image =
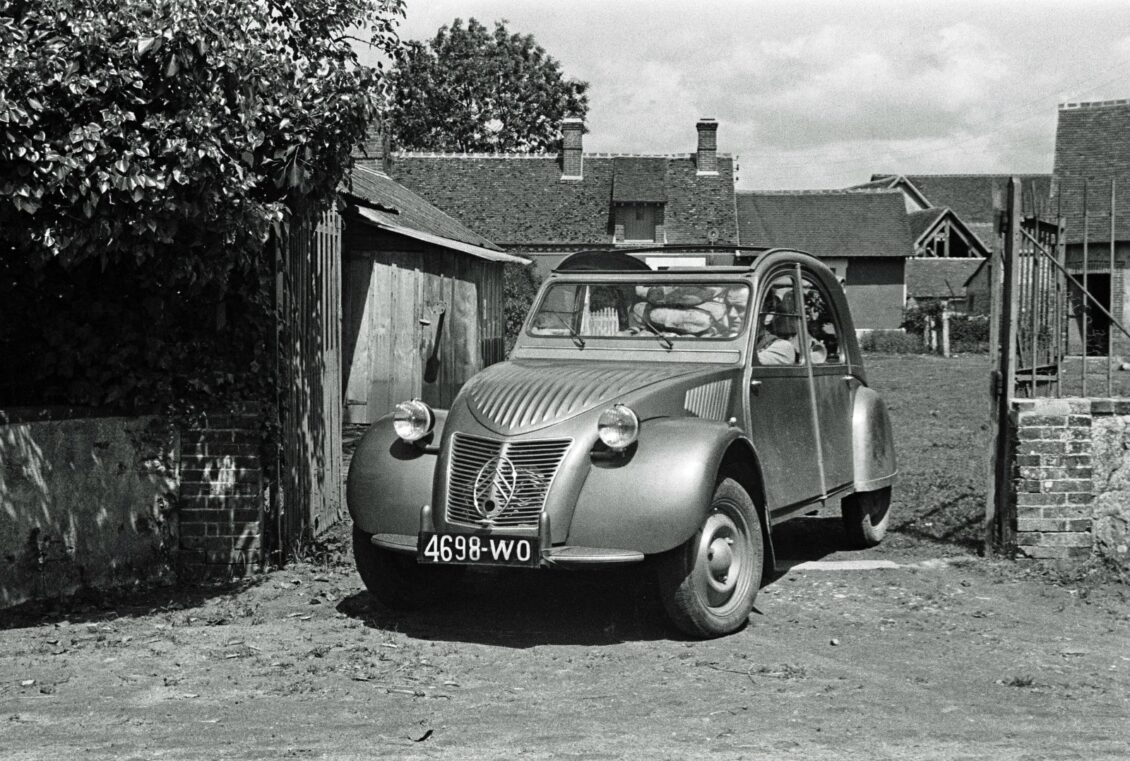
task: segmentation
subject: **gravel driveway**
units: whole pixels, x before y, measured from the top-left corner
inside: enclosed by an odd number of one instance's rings
[[[781,574],[763,589],[749,627],[731,637],[705,642],[683,640],[667,626],[648,576],[633,570],[610,573],[474,572],[443,606],[414,617],[390,615],[370,602],[340,544],[331,544],[324,560],[265,575],[236,589],[155,594],[91,605],[0,614],[0,756],[6,759],[297,758],[619,758],[866,759],[1130,759],[1130,606],[1124,586],[1086,587],[1052,583],[1011,563],[937,554],[945,547],[881,548],[863,553],[840,552],[838,522],[815,517],[801,522],[781,539]]]

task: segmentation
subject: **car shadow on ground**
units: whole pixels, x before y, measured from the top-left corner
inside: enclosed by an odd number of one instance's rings
[[[377,629],[398,631],[416,639],[462,642],[517,648],[554,644],[597,646],[680,637],[665,619],[650,566],[643,565],[626,568],[591,571],[555,571],[507,569],[469,569],[444,596],[420,610],[406,613],[391,611],[378,604],[364,591],[352,595],[339,602],[337,610]]]
[[[626,641],[676,640],[687,639],[669,623],[659,599],[653,566],[647,563],[636,566],[596,571],[561,571],[494,569],[470,569],[443,598],[421,610],[409,613],[389,611],[363,591],[340,600],[336,610],[376,629],[401,632],[415,639],[474,643],[523,649],[548,644],[597,646],[617,644]],[[778,582],[793,565],[844,550],[844,536],[839,518],[802,518],[775,527],[776,571],[763,577],[763,586]]]

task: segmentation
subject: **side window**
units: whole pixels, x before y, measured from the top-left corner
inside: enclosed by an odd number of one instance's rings
[[[796,365],[804,363],[804,356],[800,349],[800,311],[797,304],[795,282],[793,274],[779,275],[770,281],[762,295],[758,310],[757,336],[755,350],[758,364],[763,366],[778,365]]]
[[[839,328],[828,298],[824,292],[809,275],[802,277],[802,287],[805,323],[810,341],[809,353],[813,364],[840,364],[844,362],[841,346]]]

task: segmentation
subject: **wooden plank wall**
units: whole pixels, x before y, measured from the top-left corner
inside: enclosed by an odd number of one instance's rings
[[[390,412],[399,401],[418,397],[438,408],[448,408],[463,384],[487,364],[502,359],[504,327],[502,265],[359,225],[360,230],[347,232],[344,316],[347,367],[345,377],[346,423],[370,423]],[[424,382],[425,367],[432,350],[432,340],[440,304],[445,308],[439,342],[438,375],[433,384]]]
[[[282,506],[279,512],[279,543],[285,560],[305,540],[319,535],[339,520],[344,513],[342,452],[341,357],[341,218],[334,209],[314,221],[293,225],[281,262],[280,307],[282,323],[280,353],[281,370],[285,380],[280,420],[283,456],[280,480]]]

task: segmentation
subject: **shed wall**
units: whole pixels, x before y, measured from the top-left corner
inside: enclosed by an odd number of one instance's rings
[[[504,346],[503,265],[408,238],[360,223],[347,225],[345,236],[346,258],[343,291],[345,423],[370,423],[390,412],[399,401],[418,397],[438,408],[448,408],[463,384],[486,365],[501,360]],[[433,351],[433,337],[442,318],[437,353]],[[429,360],[435,367],[435,381],[426,381]]]
[[[905,280],[905,259],[899,257],[877,258],[851,258],[847,267],[845,290],[856,329],[869,330],[898,330],[902,323],[906,293]]]

